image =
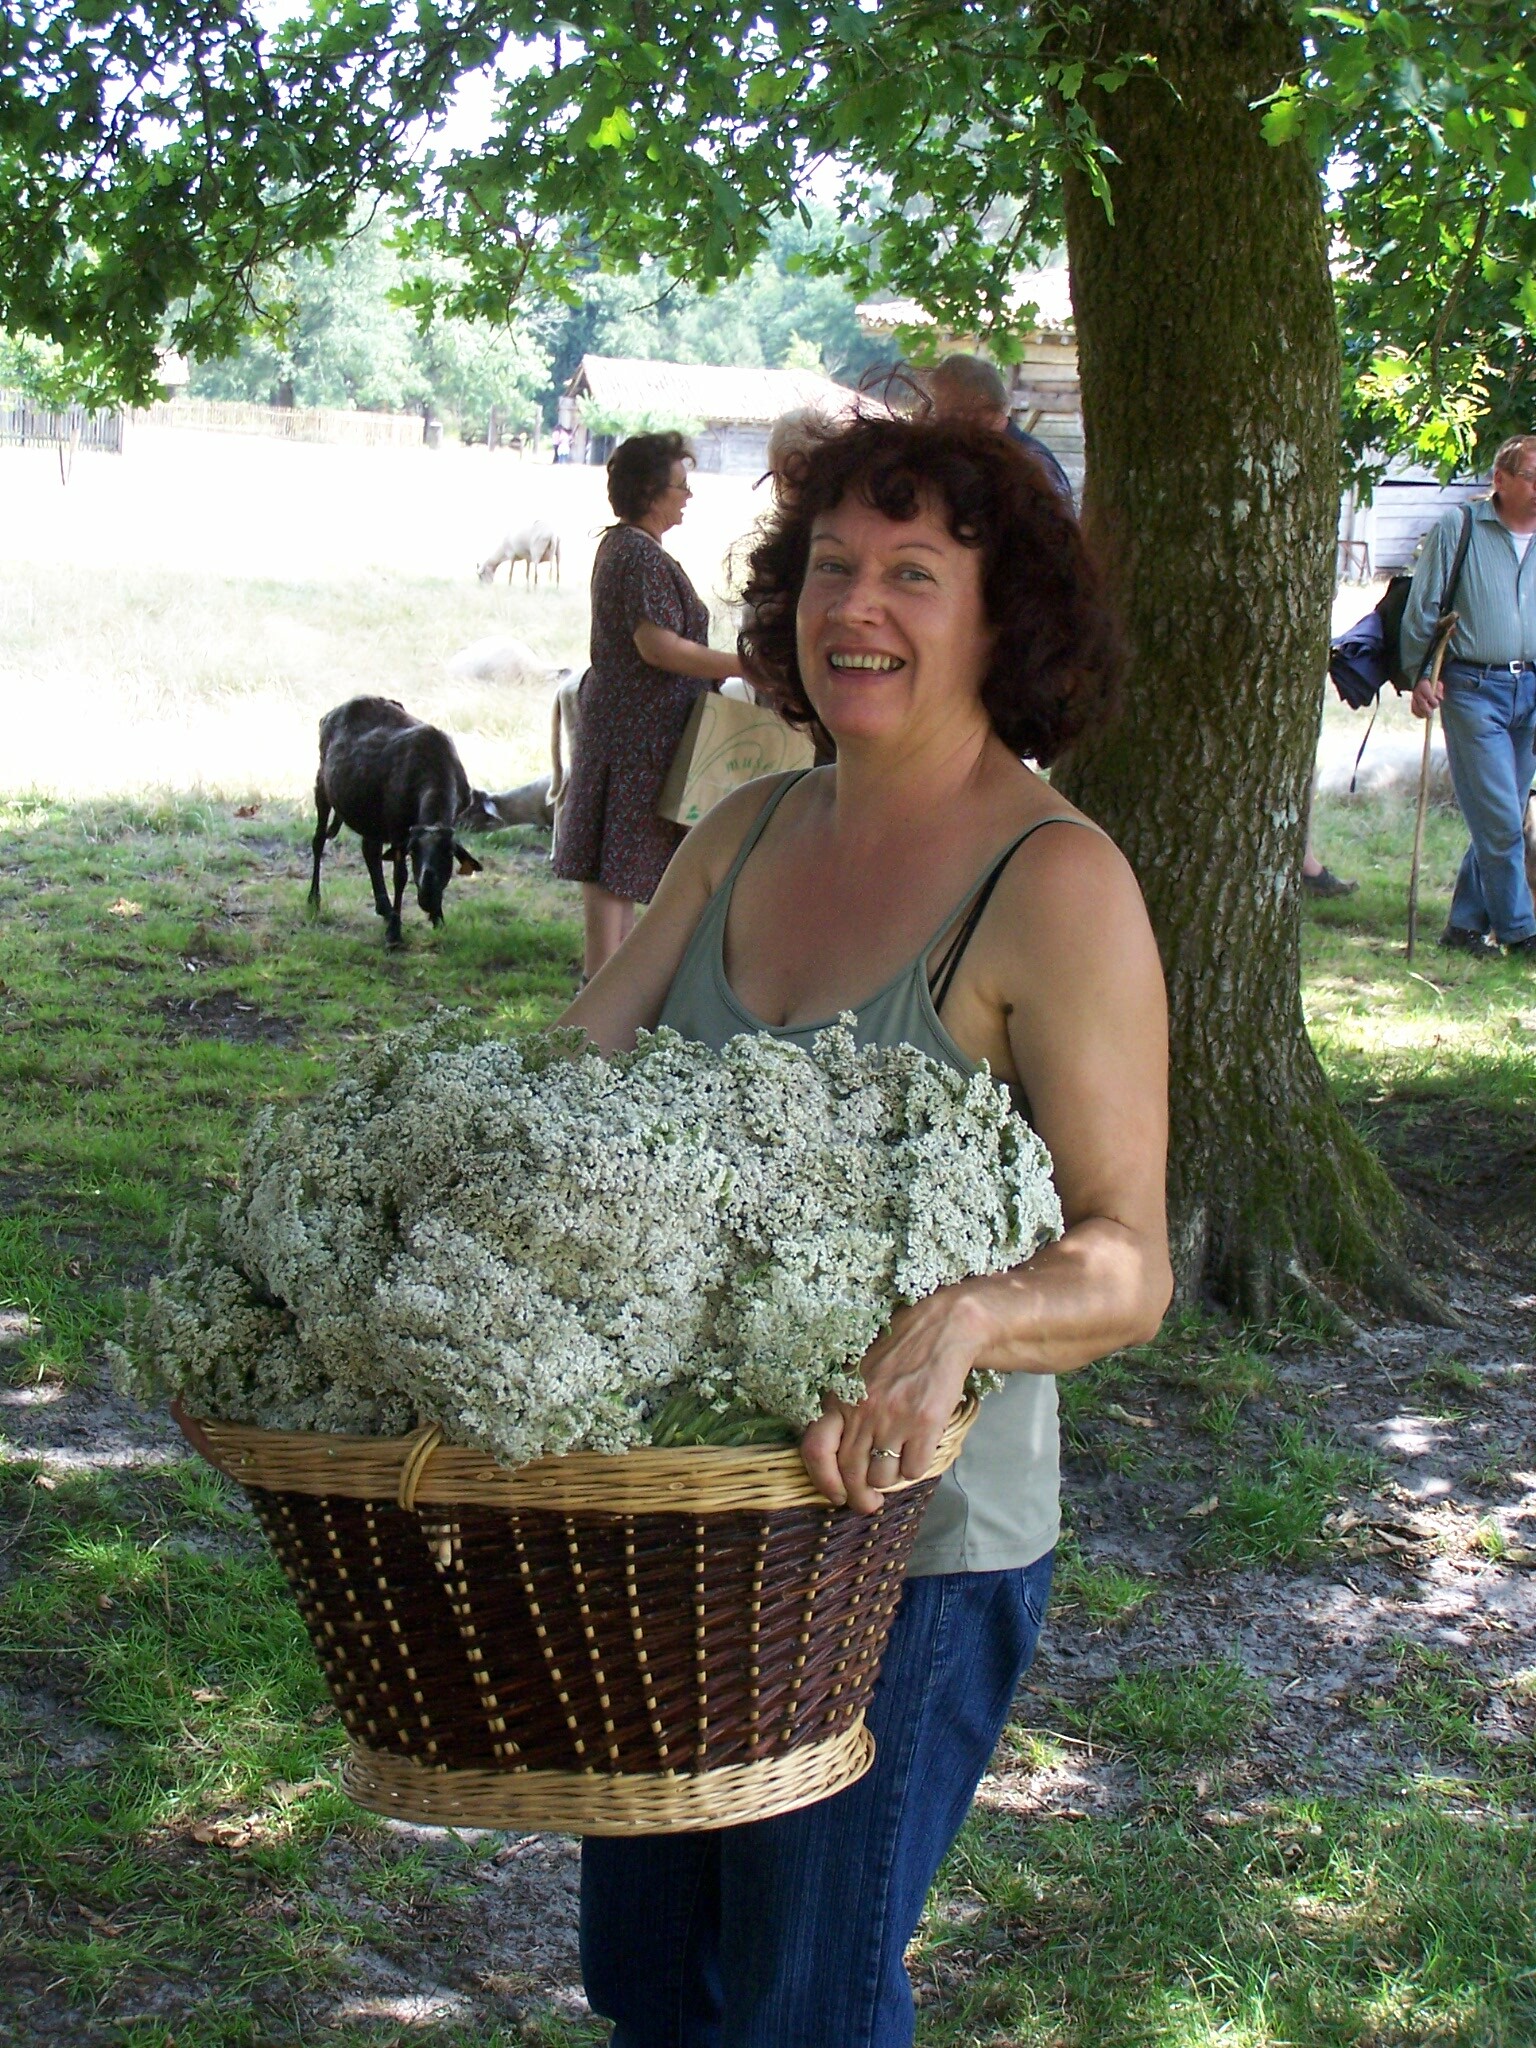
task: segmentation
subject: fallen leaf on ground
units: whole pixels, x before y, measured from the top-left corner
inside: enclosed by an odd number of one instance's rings
[[[1119,1403],[1111,1402],[1105,1404],[1104,1414],[1114,1420],[1147,1430],[1155,1429],[1157,1425],[1154,1418],[1134,1413],[1128,1410]]]
[[[260,803],[253,803],[235,807],[234,816],[238,819],[250,819],[260,814]]]
[[[118,1938],[128,1931],[120,1924],[95,1912],[89,1908],[81,1905],[78,1910],[82,1918],[91,1926],[107,1938]]]
[[[269,1797],[275,1803],[281,1805],[289,1803],[312,1791],[325,1788],[329,1782],[325,1777],[316,1776],[302,1781],[276,1781],[269,1788]]]
[[[236,1848],[246,1845],[255,1837],[257,1830],[255,1816],[228,1816],[221,1819],[196,1822],[189,1831],[191,1839],[199,1844]]]
[[[1182,1519],[1198,1519],[1206,1517],[1213,1513],[1220,1505],[1219,1495],[1214,1494],[1186,1511]]]
[[[125,897],[121,897],[108,907],[108,914],[124,918],[139,918],[144,914],[142,905]]]

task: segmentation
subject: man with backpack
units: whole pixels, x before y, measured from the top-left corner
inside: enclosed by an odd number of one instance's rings
[[[1491,496],[1467,508],[1447,509],[1426,538],[1401,620],[1403,667],[1416,678],[1410,707],[1421,720],[1440,708],[1453,787],[1471,840],[1461,866],[1441,945],[1484,957],[1498,951],[1536,959],[1536,912],[1526,875],[1522,826],[1536,764],[1536,553],[1536,434],[1504,442],[1495,458]],[[1422,673],[1442,606],[1458,617],[1438,682]],[[1464,560],[1454,570],[1464,535]]]

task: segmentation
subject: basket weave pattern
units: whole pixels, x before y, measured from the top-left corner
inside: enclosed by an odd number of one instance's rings
[[[288,1579],[355,1750],[345,1777],[355,1797],[386,1812],[491,1826],[540,1824],[597,1832],[726,1825],[818,1798],[863,1774],[873,1751],[861,1725],[924,1506],[968,1428],[975,1404],[952,1424],[933,1472],[892,1492],[876,1517],[834,1508],[812,1489],[796,1452],[642,1451],[611,1459],[581,1454],[508,1471],[475,1454],[436,1445],[435,1431],[397,1442],[289,1436],[226,1424],[201,1424],[202,1449],[245,1488]]]
[[[385,1504],[251,1492],[260,1519],[285,1569],[349,1733],[368,1747],[447,1767],[616,1772],[691,1771],[756,1761],[841,1732],[864,1707],[899,1595],[902,1569],[932,1482],[924,1482],[875,1518],[799,1508],[758,1517],[572,1516],[553,1511],[466,1510],[450,1520]]]

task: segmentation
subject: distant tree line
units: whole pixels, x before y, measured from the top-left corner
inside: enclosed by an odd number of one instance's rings
[[[269,279],[266,319],[232,357],[194,364],[189,391],[197,397],[286,405],[423,411],[473,440],[485,438],[493,409],[501,432],[554,423],[556,402],[585,353],[714,364],[815,367],[849,382],[892,357],[890,347],[860,331],[847,285],[799,267],[814,248],[817,230],[796,219],[782,225],[749,273],[706,296],[657,264],[622,277],[603,273],[596,262],[574,282],[571,304],[549,297],[522,305],[509,325],[418,312],[443,280],[425,275],[423,260],[397,251],[383,222],[370,220],[330,251],[299,254]]]

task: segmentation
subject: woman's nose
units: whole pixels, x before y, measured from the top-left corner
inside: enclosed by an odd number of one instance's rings
[[[868,618],[878,609],[878,580],[874,575],[855,572],[843,582],[828,609],[828,617],[847,618]]]

